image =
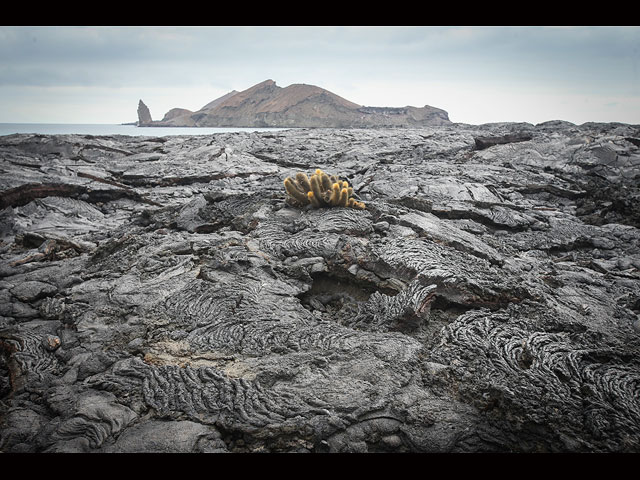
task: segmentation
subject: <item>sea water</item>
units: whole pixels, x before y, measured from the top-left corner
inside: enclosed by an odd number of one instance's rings
[[[219,133],[242,132],[255,132],[287,130],[283,128],[217,128],[195,127],[138,127],[134,125],[114,124],[55,124],[33,123],[0,123],[0,136],[15,134],[76,134],[101,136],[116,135],[141,136],[149,136],[158,137],[176,135],[207,135]]]

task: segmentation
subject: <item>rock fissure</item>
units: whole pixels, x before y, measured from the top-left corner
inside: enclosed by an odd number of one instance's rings
[[[2,209],[0,213],[0,451],[7,452],[530,452],[639,452],[640,317],[640,240],[635,205],[638,169],[637,127],[618,124],[546,124],[441,125],[412,129],[295,129],[274,133],[246,133],[161,138],[12,135],[0,141]],[[366,208],[301,208],[288,202],[283,180],[318,168],[347,180]]]

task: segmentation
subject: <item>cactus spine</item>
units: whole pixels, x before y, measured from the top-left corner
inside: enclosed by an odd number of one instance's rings
[[[313,175],[310,179],[311,190],[315,197],[318,202],[322,205],[324,202],[322,194],[322,190],[321,183],[320,179],[318,175]]]
[[[326,191],[331,189],[332,188],[332,184],[331,180],[327,174],[323,172],[321,172],[320,176],[322,189]]]
[[[298,201],[304,204],[308,203],[308,199],[306,194],[300,190],[297,184],[288,176],[284,181],[285,189],[289,195]]]
[[[296,180],[298,184],[302,189],[303,192],[309,192],[311,189],[310,182],[309,184],[309,179],[306,174],[302,172],[298,172],[296,175]]]
[[[284,185],[290,202],[296,206],[303,206],[310,205],[315,208],[326,207],[347,207],[359,209],[365,209],[365,204],[356,200],[353,196],[353,189],[346,180],[340,180],[338,176],[334,175],[330,175],[317,168],[309,178],[304,172],[297,172],[294,178],[290,177],[285,178]]]
[[[339,200],[338,201],[338,205],[344,207],[348,207],[348,192],[347,188],[342,188],[340,192]]]
[[[315,207],[318,208],[321,206],[313,191],[310,191],[307,193],[309,202]]]
[[[339,205],[340,195],[340,188],[338,183],[334,183],[332,187],[332,190],[330,198],[330,205],[335,206]]]

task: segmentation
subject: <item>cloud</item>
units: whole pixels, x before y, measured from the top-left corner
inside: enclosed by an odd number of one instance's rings
[[[20,88],[25,99],[36,90],[73,92],[74,86],[78,96],[100,91],[106,101],[136,90],[159,118],[171,107],[197,108],[233,89],[242,90],[271,77],[282,87],[294,83],[316,84],[357,103],[376,106],[431,105],[447,109],[453,119],[459,115],[454,86],[458,97],[472,99],[481,92],[492,92],[495,104],[508,105],[499,98],[528,98],[545,90],[556,98],[566,95],[601,96],[632,98],[640,97],[640,28],[632,27],[0,27],[0,99],[8,103]],[[197,94],[208,95],[197,102],[193,97]],[[92,95],[90,100],[100,102],[100,95]],[[449,85],[445,96],[445,90],[433,85]],[[131,114],[122,112],[126,122]],[[625,108],[621,100],[618,109]]]
[[[609,71],[628,72],[638,64],[640,28],[478,27],[111,27],[2,27],[0,31],[0,84],[60,85],[77,83],[83,85],[104,83],[121,84],[147,82],[158,84],[193,83],[192,78],[214,77],[226,71],[281,70],[326,69],[345,76],[402,75],[415,78],[424,74],[436,79],[466,74],[483,77],[498,76],[534,81],[575,81],[580,78],[603,81]]]

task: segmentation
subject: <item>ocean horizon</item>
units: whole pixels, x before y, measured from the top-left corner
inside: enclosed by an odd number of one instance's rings
[[[157,137],[179,135],[208,135],[220,133],[276,131],[287,130],[287,128],[219,127],[141,127],[131,124],[69,124],[47,123],[0,123],[0,136],[16,134],[44,134],[48,135],[67,134],[74,134],[104,136],[109,135],[148,136]]]

